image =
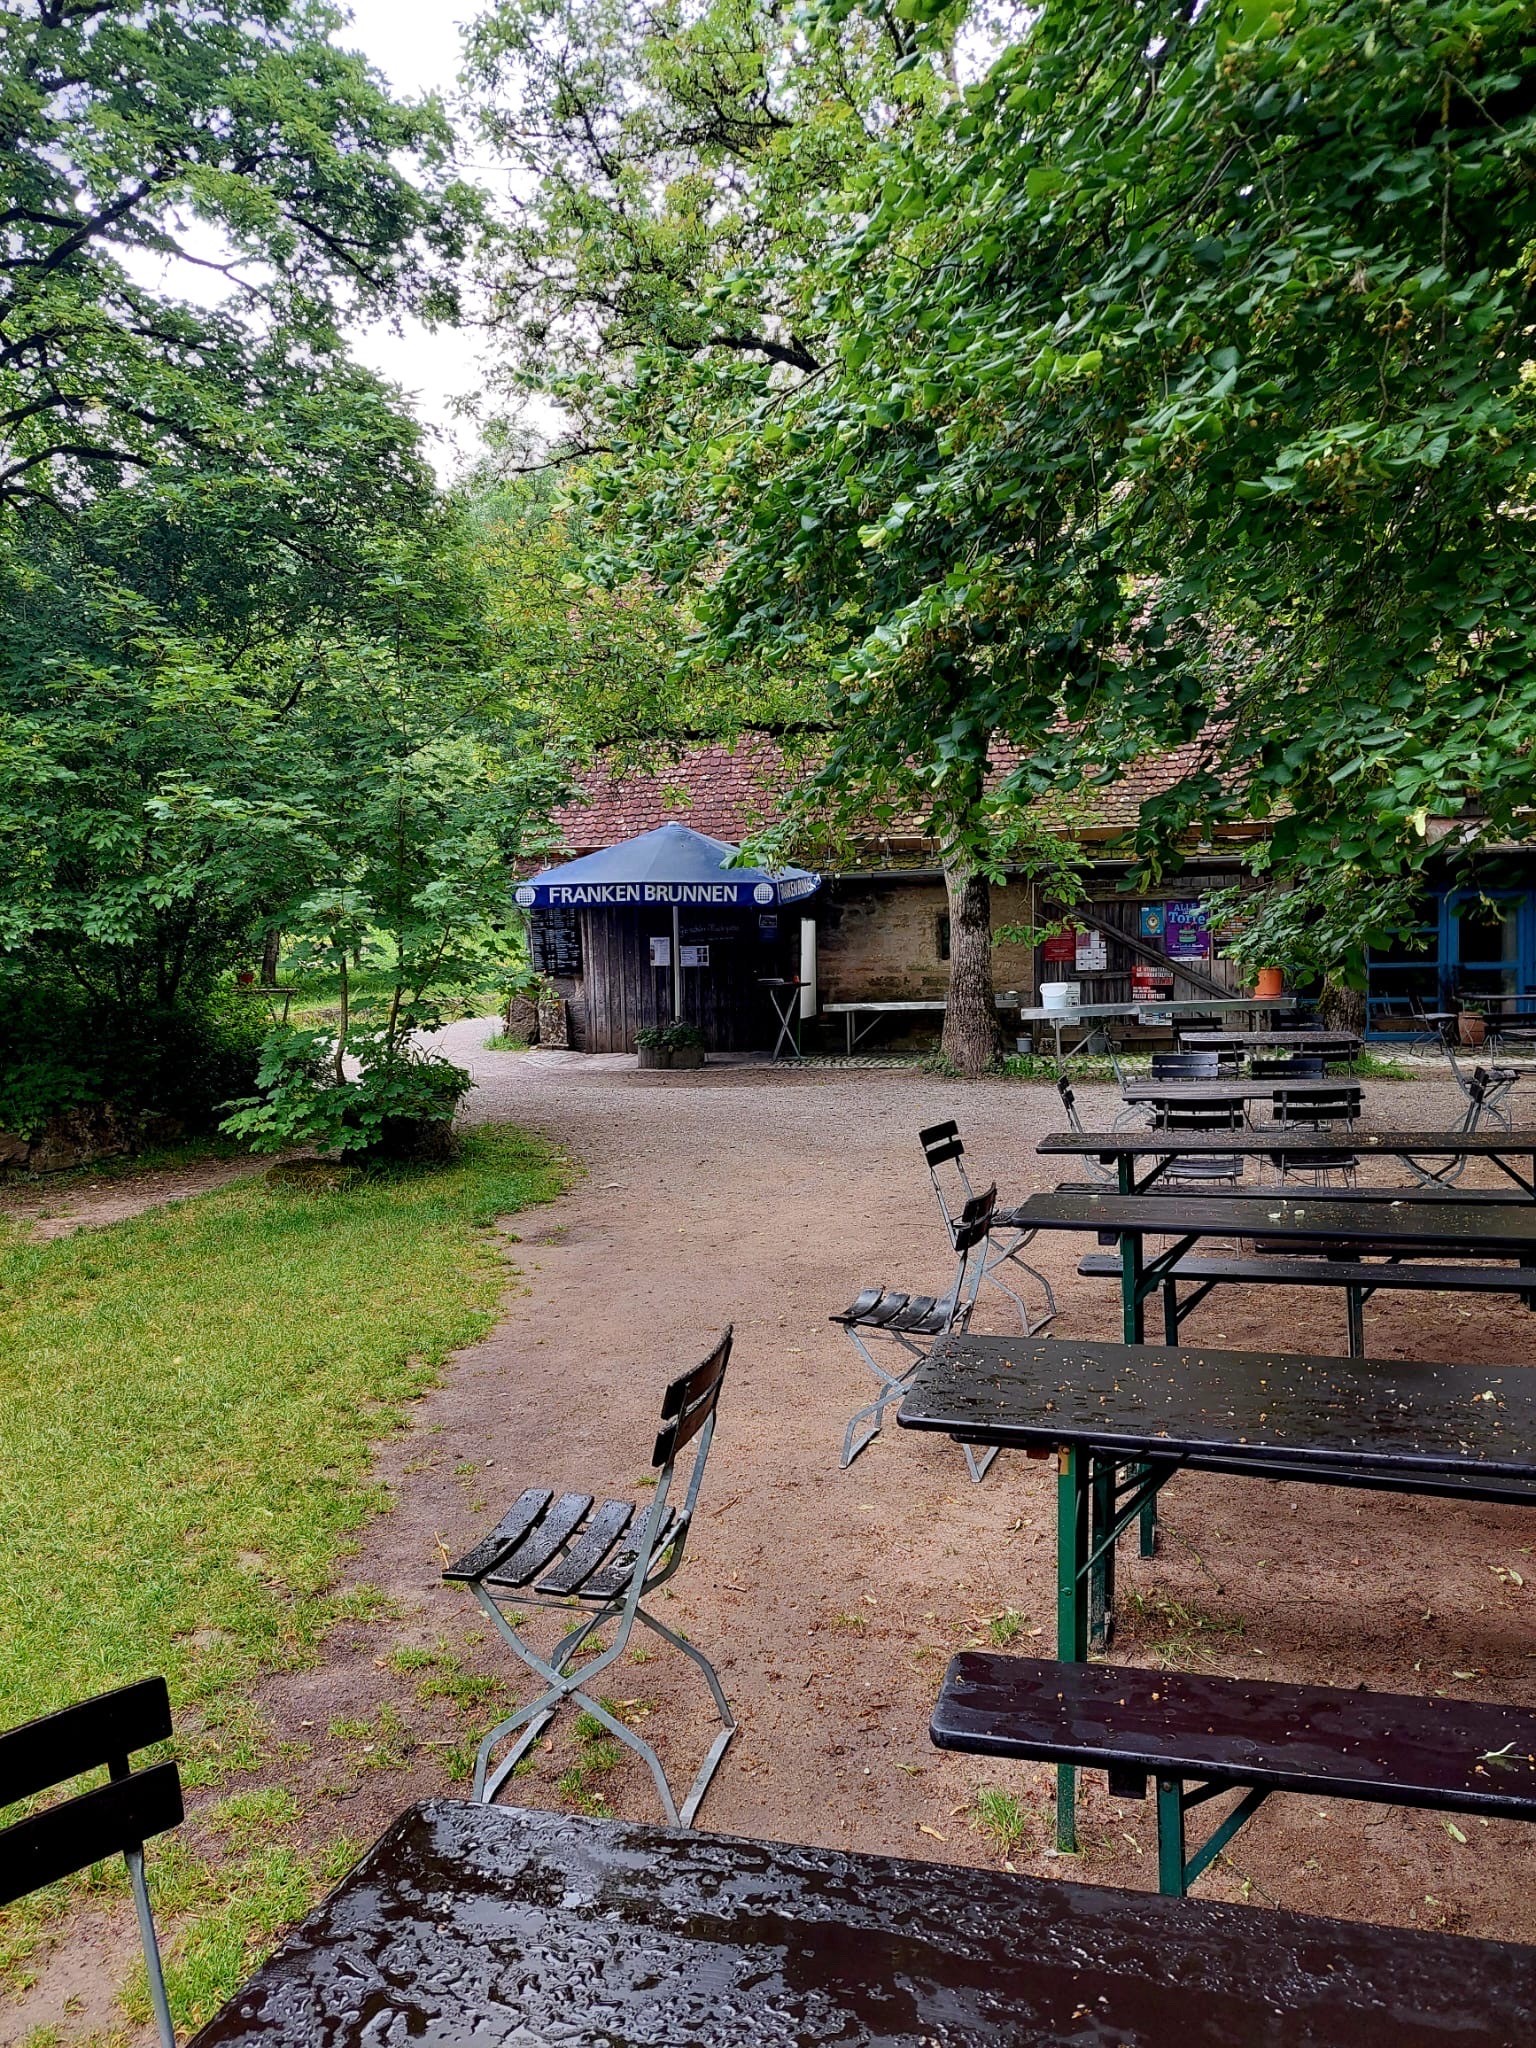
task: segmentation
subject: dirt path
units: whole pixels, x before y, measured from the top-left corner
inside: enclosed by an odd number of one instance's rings
[[[940,1289],[950,1276],[914,1132],[953,1113],[980,1170],[1012,1200],[1059,1177],[1032,1149],[1061,1113],[1049,1088],[878,1072],[707,1070],[700,1076],[639,1075],[626,1060],[486,1053],[481,1025],[446,1032],[446,1049],[477,1072],[471,1117],[512,1120],[550,1135],[584,1170],[565,1199],[514,1222],[520,1288],[495,1334],[462,1356],[380,1460],[395,1506],[365,1531],[346,1574],[389,1595],[395,1619],[338,1632],[324,1666],[270,1682],[257,1696],[279,1742],[309,1746],[273,1767],[321,1824],[369,1839],[409,1800],[445,1789],[445,1754],[466,1728],[447,1695],[455,1666],[419,1662],[445,1652],[471,1672],[508,1674],[471,1601],[437,1576],[528,1483],[625,1493],[645,1471],[660,1387],[732,1320],[738,1341],[695,1541],[665,1613],[715,1658],[741,1728],[703,1809],[709,1828],[1153,1887],[1151,1810],[1085,1783],[1082,1857],[1066,1863],[1051,1851],[1051,1773],[937,1755],[925,1730],[947,1656],[995,1628],[1025,1652],[1053,1644],[1053,1498],[1046,1466],[1006,1455],[976,1488],[957,1448],[890,1429],[847,1473],[837,1468],[843,1426],[873,1387],[829,1313],[876,1279]],[[1536,1675],[1536,1524],[1516,1511],[1198,1477],[1168,1489],[1161,1557],[1122,1562],[1117,1656],[1284,1678],[1527,1701]],[[1461,1822],[1368,1807],[1273,1801],[1200,1885],[1203,1895],[1536,1940],[1528,1838],[1514,1823]],[[1390,1296],[1366,1309],[1372,1354],[1536,1364],[1536,1323],[1510,1303]],[[1208,1341],[1342,1350],[1343,1304],[1294,1291],[1219,1295],[1193,1328]],[[672,1654],[615,1670],[611,1688],[685,1778],[711,1726],[690,1669]],[[1075,1277],[1076,1238],[1036,1246],[1058,1295],[1060,1334],[1118,1335],[1115,1291]],[[1462,1106],[1447,1082],[1369,1083],[1373,1122],[1444,1125]],[[566,1804],[579,1751],[560,1723],[516,1796],[537,1805]],[[649,1777],[627,1759],[585,1785],[626,1817],[655,1812]],[[1021,1833],[1007,1845],[981,1828],[974,1795],[985,1785],[1017,1796]],[[1111,1114],[1113,1092],[1084,1086],[1084,1121]],[[368,1721],[372,1741],[332,1730]]]
[[[126,1164],[108,1173],[73,1172],[53,1182],[0,1184],[0,1213],[30,1226],[29,1235],[38,1241],[67,1236],[83,1228],[100,1228],[166,1204],[180,1201],[267,1169],[269,1160],[238,1157],[226,1159],[193,1159],[166,1167],[138,1169]]]

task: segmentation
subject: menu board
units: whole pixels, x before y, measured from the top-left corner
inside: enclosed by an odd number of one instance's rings
[[[578,911],[570,908],[533,910],[529,915],[529,928],[531,964],[537,972],[551,978],[579,978],[582,974],[582,955]]]

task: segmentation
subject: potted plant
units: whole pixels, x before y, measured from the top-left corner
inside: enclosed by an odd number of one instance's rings
[[[1457,1024],[1459,1043],[1470,1048],[1479,1048],[1485,1043],[1487,1028],[1487,1019],[1480,1005],[1475,1000],[1463,998],[1459,1008]]]
[[[704,1064],[704,1043],[702,1033],[694,1026],[675,1021],[660,1025],[641,1028],[637,1033],[638,1063],[641,1068],[698,1068]]]

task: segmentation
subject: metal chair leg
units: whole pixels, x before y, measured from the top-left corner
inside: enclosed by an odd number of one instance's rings
[[[142,1847],[124,1852],[147,1971],[150,2001],[157,2031],[162,2048],[176,2048],[176,2042],[144,1871],[143,1851]]]
[[[985,1449],[979,1459],[976,1453],[976,1447],[968,1444],[962,1445],[971,1479],[974,1483],[980,1484],[996,1458],[1000,1447],[995,1445]]]

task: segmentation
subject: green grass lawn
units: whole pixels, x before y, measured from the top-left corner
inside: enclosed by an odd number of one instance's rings
[[[509,1279],[493,1220],[558,1193],[564,1164],[544,1146],[508,1127],[472,1132],[460,1162],[433,1170],[361,1175],[335,1190],[270,1186],[259,1177],[102,1230],[37,1244],[0,1220],[0,1512],[8,1564],[0,1579],[0,1728],[141,1675],[165,1673],[177,1712],[238,1728],[240,1687],[257,1674],[312,1659],[330,1622],[368,1602],[367,1590],[338,1591],[338,1552],[381,1500],[370,1474],[370,1444],[400,1425],[400,1404],[423,1390],[447,1355],[488,1330]],[[227,1933],[235,1907],[213,1884],[215,1916]],[[222,1984],[250,1946],[237,1929]],[[186,1904],[209,1902],[204,1870]],[[32,1945],[12,1934],[13,1957]]]

